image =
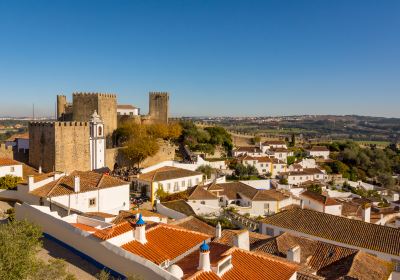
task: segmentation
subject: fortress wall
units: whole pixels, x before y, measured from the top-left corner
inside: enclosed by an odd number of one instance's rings
[[[54,170],[55,166],[55,135],[54,122],[30,122],[29,125],[29,136],[30,134],[29,143],[29,164],[37,169],[41,166],[44,172],[50,172]]]

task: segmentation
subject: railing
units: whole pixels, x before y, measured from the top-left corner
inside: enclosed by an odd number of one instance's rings
[[[229,219],[235,222],[240,226],[244,228],[246,228],[250,231],[258,231],[259,229],[259,222],[250,218],[239,214],[228,210],[224,210],[223,213],[224,216]]]

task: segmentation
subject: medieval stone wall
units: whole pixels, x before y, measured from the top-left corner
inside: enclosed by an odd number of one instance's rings
[[[33,167],[37,168],[41,165],[43,172],[59,171],[70,172],[74,170],[90,170],[90,159],[89,138],[90,130],[88,122],[31,122],[29,126],[30,139],[29,162]]]
[[[15,158],[13,156],[13,150],[11,146],[6,147],[6,145],[2,143],[0,145],[0,158],[6,158],[11,159]]]

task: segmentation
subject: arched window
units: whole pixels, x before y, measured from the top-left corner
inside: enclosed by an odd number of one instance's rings
[[[102,136],[102,128],[100,125],[98,128],[98,136]]]

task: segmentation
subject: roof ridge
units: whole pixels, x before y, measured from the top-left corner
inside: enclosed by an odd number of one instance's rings
[[[53,191],[59,184],[61,180],[62,179],[66,177],[64,176],[61,177],[56,180],[54,185],[49,191],[46,195],[47,196],[49,196]]]
[[[101,174],[101,176],[97,184],[96,183],[96,188],[99,189],[100,188],[100,184],[102,183],[104,176],[107,176],[104,174],[105,173]]]

